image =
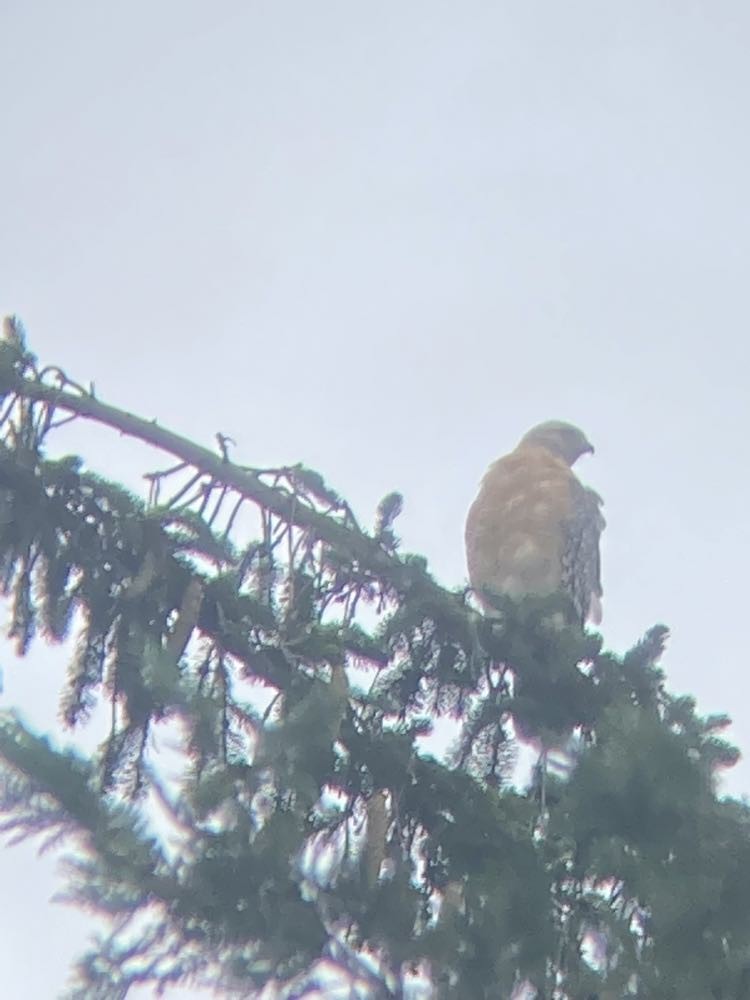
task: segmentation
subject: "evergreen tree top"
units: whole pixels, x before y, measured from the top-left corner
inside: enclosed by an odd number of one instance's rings
[[[96,705],[108,704],[111,722],[106,741],[91,757],[58,750],[48,735],[32,732],[11,709],[0,714],[1,827],[13,840],[33,836],[70,845],[68,899],[103,914],[111,930],[80,960],[71,997],[124,997],[134,984],[205,983],[237,996],[302,997],[347,981],[363,996],[509,997],[737,999],[750,995],[750,840],[747,808],[717,795],[716,775],[738,757],[722,737],[726,716],[701,717],[692,699],[670,695],[658,664],[668,633],[657,625],[622,658],[604,650],[601,636],[581,630],[565,597],[497,599],[494,619],[474,610],[469,592],[439,587],[421,557],[402,554],[394,526],[402,503],[397,493],[383,499],[370,532],[319,474],[302,466],[258,470],[232,462],[229,439],[220,434],[215,454],[137,415],[113,408],[57,368],[39,366],[17,320],[6,320],[0,352],[0,584],[10,607],[9,635],[24,654],[36,636],[52,643],[74,638],[72,659],[61,687],[61,715],[67,727],[83,727]],[[178,463],[149,474],[150,496],[144,501],[74,456],[52,459],[48,449],[60,424],[91,419],[160,449]],[[424,738],[438,716],[452,718],[457,735],[449,752],[438,760],[424,748]],[[179,732],[184,750],[178,777],[168,777],[152,736]],[[535,776],[526,789],[514,780],[520,736],[539,753]],[[549,629],[550,610],[569,615],[569,627]]]

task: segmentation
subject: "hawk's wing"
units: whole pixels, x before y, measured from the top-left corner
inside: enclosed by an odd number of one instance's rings
[[[602,595],[600,548],[600,537],[606,523],[601,511],[602,499],[595,491],[582,485],[576,478],[571,477],[572,502],[570,515],[563,526],[565,537],[562,555],[561,586],[571,596],[579,618],[582,624],[589,620],[598,625],[602,617],[601,599]]]

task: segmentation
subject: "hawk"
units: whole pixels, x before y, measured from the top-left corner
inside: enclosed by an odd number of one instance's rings
[[[488,610],[487,590],[517,598],[530,594],[542,596],[564,591],[571,599],[581,626],[588,622],[599,624],[602,618],[599,541],[605,522],[601,512],[601,498],[578,480],[571,467],[582,454],[595,451],[581,430],[568,423],[548,420],[527,432],[514,451],[492,463],[485,475],[478,494],[468,513],[465,535],[469,579],[478,596]]]

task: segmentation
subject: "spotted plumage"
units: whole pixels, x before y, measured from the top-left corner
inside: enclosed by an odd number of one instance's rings
[[[594,450],[582,432],[572,425],[555,420],[536,426],[524,436],[516,449],[490,465],[477,496],[468,513],[465,536],[470,583],[489,610],[483,595],[490,591],[518,598],[530,594],[542,596],[562,591],[570,596],[581,624],[601,622],[601,595],[599,539],[605,525],[599,496],[579,481],[571,467],[581,455]]]

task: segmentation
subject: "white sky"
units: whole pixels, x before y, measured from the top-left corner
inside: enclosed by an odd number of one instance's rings
[[[579,471],[606,499],[604,638],[621,652],[658,620],[674,630],[665,664],[672,690],[697,694],[702,711],[730,711],[738,744],[750,746],[750,702],[744,661],[748,532],[748,342],[750,7],[739,0],[483,2],[175,1],[0,3],[0,36],[3,40],[0,309],[21,315],[36,351],[112,401],[209,445],[218,429],[236,439],[238,461],[258,465],[302,461],[320,470],[367,522],[382,495],[399,488],[407,500],[399,526],[405,549],[424,553],[442,584],[463,582],[462,520],[486,465],[536,422],[554,417],[579,423],[598,448]],[[53,998],[88,925],[76,912],[50,903],[54,869],[25,846],[0,853],[3,900],[0,959],[8,997]],[[4,704],[21,704],[32,722],[50,721],[63,675],[62,660],[39,647],[28,664],[6,659]],[[81,425],[65,439],[102,473],[131,483],[160,460]],[[741,764],[727,784],[735,794],[747,791],[750,772]]]

